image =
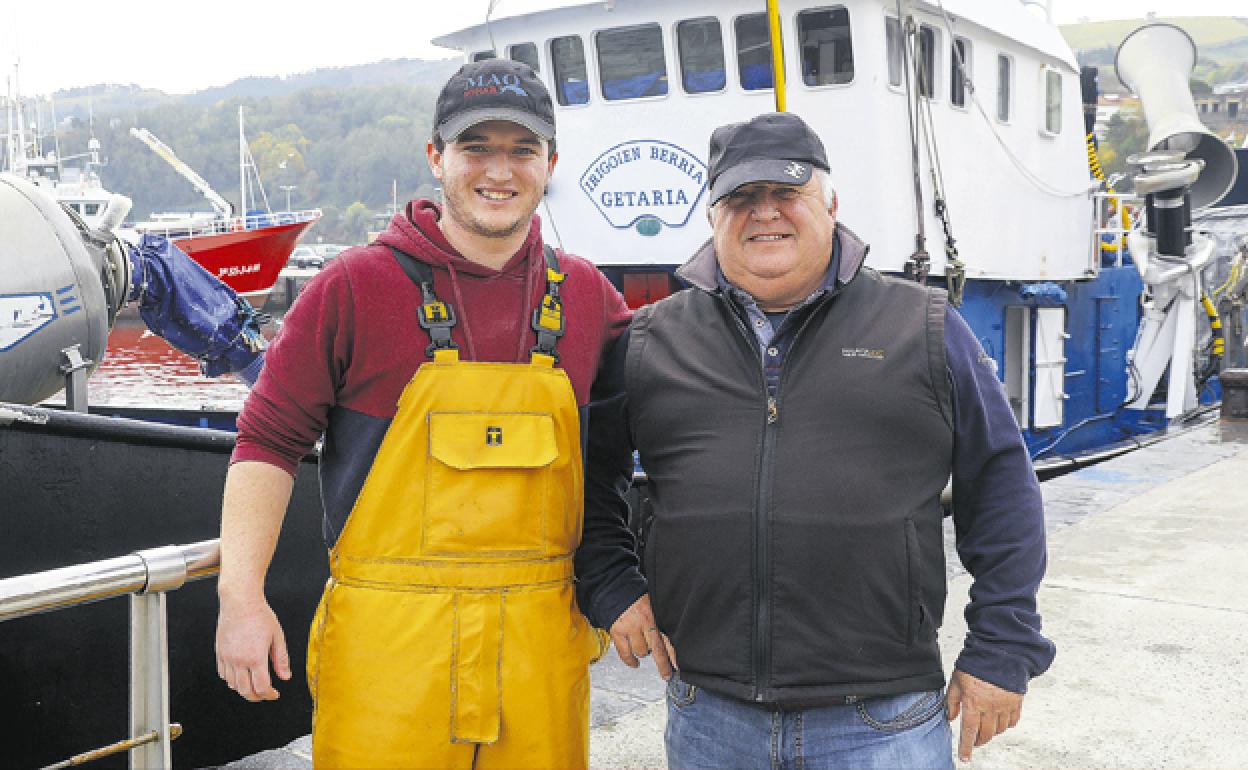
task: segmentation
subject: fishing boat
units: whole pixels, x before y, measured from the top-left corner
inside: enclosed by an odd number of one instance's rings
[[[212,211],[200,214],[158,214],[119,233],[133,240],[145,233],[164,235],[175,242],[184,252],[256,306],[261,307],[303,232],[322,216],[320,210],[276,211],[271,209],[248,146],[243,128],[243,109],[239,107],[239,189],[241,205],[239,211],[161,141],[145,129],[131,128],[131,134],[148,146],[194,186],[211,204]],[[37,131],[28,131],[21,96],[7,100],[8,128],[6,147],[6,170],[39,185],[91,227],[98,227],[107,219],[107,207],[114,196],[101,182],[101,143],[92,134],[87,152],[80,156],[59,156],[55,150],[43,150]],[[81,160],[77,166],[67,162]]]
[[[130,128],[130,134],[145,144],[182,176],[209,202],[214,211],[206,214],[156,215],[150,220],[133,225],[134,232],[164,235],[211,273],[258,306],[262,306],[303,232],[321,216],[320,210],[272,212],[245,137],[243,106],[238,111],[239,137],[239,198],[246,213],[236,214],[233,206],[166,145],[149,131],[142,128]]]
[[[1168,155],[1141,158],[1134,195],[1117,194],[1099,175],[1088,116],[1097,104],[1095,73],[1080,69],[1042,0],[899,0],[666,2],[659,0],[569,3],[504,3],[484,22],[434,40],[472,60],[498,56],[524,61],[538,71],[555,99],[560,161],[541,212],[547,239],[593,259],[635,307],[679,288],[672,271],[709,238],[705,209],[707,141],[714,127],[780,108],[800,114],[825,141],[839,204],[838,218],[870,244],[869,267],[945,287],[997,368],[1030,451],[1037,460],[1102,451],[1191,418],[1217,399],[1223,334],[1215,305],[1230,314],[1238,286],[1227,286],[1236,250],[1233,236],[1217,245],[1201,232],[1201,216],[1227,192],[1237,177],[1236,153],[1199,122],[1186,86],[1196,49],[1184,32],[1166,25],[1147,26],[1127,40],[1117,60],[1118,76],[1142,97],[1150,121],[1150,148]],[[1166,242],[1158,260],[1157,199],[1182,210],[1178,245]],[[1198,175],[1173,191],[1153,189],[1165,163],[1199,165]],[[1248,211],[1220,212],[1231,234],[1248,232]]]

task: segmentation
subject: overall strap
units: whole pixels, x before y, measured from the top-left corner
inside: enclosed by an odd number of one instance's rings
[[[405,273],[421,290],[422,302],[418,314],[419,325],[429,334],[431,341],[426,348],[426,355],[433,358],[437,350],[458,350],[458,345],[452,340],[451,331],[457,321],[454,312],[450,306],[438,300],[433,290],[433,273],[430,265],[392,246],[390,248],[396,260]]]
[[[531,350],[531,354],[548,356],[556,362],[560,359],[556,348],[558,341],[564,334],[565,327],[562,304],[559,291],[560,286],[566,278],[566,274],[559,271],[558,258],[553,248],[548,244],[544,244],[543,253],[546,265],[547,289],[538,308],[533,312],[532,327],[537,335],[537,345]]]

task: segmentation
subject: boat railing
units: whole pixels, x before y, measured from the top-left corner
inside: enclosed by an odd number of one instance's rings
[[[320,209],[285,211],[269,213],[255,213],[244,216],[237,216],[226,218],[191,218],[161,222],[145,222],[140,228],[144,233],[162,235],[168,238],[191,238],[254,230],[266,227],[295,224],[314,221],[323,216]]]
[[[220,558],[219,539],[184,545],[172,545],[139,551],[129,555],[30,574],[0,579],[0,622],[130,595],[130,737],[111,745],[81,754],[49,768],[76,766],[84,762],[127,751],[131,768],[171,768],[171,741],[181,733],[180,725],[170,723],[169,668],[166,595],[187,582],[218,574]]]
[[[1093,232],[1094,244],[1094,254],[1101,255],[1100,265],[1105,266],[1122,267],[1127,249],[1126,236],[1135,229],[1135,224],[1142,209],[1142,198],[1132,193],[1124,193],[1105,191],[1094,192],[1096,220]]]

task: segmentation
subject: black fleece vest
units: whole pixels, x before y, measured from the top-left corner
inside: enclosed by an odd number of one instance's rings
[[[853,698],[939,688],[944,682],[937,640],[946,591],[939,496],[950,474],[953,440],[951,394],[944,347],[945,292],[882,276],[866,267],[846,286],[807,310],[784,364],[773,412],[769,408],[760,358],[750,333],[725,296],[689,289],[639,311],[633,322],[627,363],[630,427],[648,478],[652,513],[644,565],[660,627],[672,637],[684,680],[739,699],[789,706],[842,702]]]

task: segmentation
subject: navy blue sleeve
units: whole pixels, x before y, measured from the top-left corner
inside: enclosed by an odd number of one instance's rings
[[[594,626],[606,629],[647,590],[645,578],[641,574],[634,536],[628,526],[628,505],[625,497],[631,484],[634,469],[632,444],[628,426],[625,368],[629,334],[625,331],[608,352],[592,388],[589,409],[585,483],[585,511],[582,541],[574,556],[577,601],[582,612]]]
[[[1029,679],[1046,671],[1056,653],[1053,643],[1041,635],[1041,619],[1036,606],[1036,593],[1045,571],[1047,558],[1042,498],[1036,475],[993,361],[983,350],[962,317],[951,308],[946,315],[946,354],[954,395],[953,511],[958,555],[973,579],[965,615],[969,632],[955,666],[961,671],[1014,692],[1025,693]]]

